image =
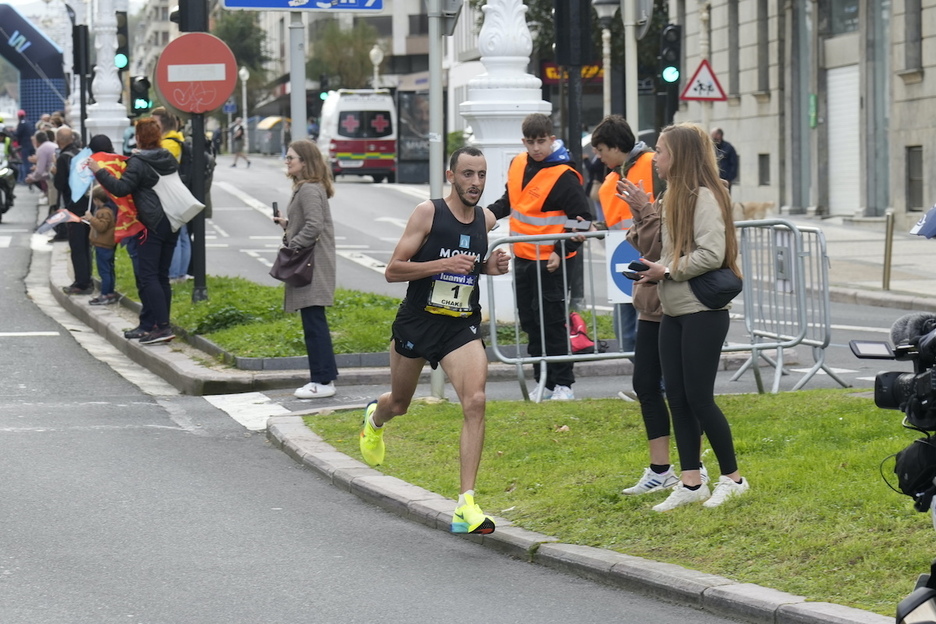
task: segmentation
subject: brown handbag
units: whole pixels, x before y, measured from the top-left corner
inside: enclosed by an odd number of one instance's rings
[[[280,249],[269,273],[273,278],[295,287],[307,286],[311,283],[314,269],[314,254],[315,244],[305,249],[292,249],[284,246]]]

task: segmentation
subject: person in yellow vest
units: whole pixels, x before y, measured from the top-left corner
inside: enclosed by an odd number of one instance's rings
[[[653,150],[642,141],[636,142],[634,134],[627,121],[621,115],[609,115],[596,127],[592,134],[591,143],[600,159],[610,171],[605,177],[598,193],[608,230],[629,230],[633,222],[633,216],[627,203],[617,196],[617,183],[624,177],[636,183],[643,179],[645,191],[652,198],[662,183],[655,175],[653,167]],[[633,303],[615,304],[614,317],[615,334],[622,351],[629,352],[635,349],[637,325],[637,315]]]
[[[523,143],[527,151],[515,157],[509,167],[505,194],[487,208],[499,219],[509,215],[511,236],[529,235],[564,234],[567,219],[592,221],[589,201],[582,184],[582,178],[563,143],[554,137],[552,119],[547,115],[536,113],[527,116],[522,123]],[[552,244],[517,243],[513,245],[518,320],[528,339],[528,355],[535,357],[546,356],[569,354],[566,311],[565,260],[573,256],[581,245],[580,241],[566,240]],[[545,387],[552,400],[574,400],[572,387],[575,380],[572,362],[557,362],[546,365]],[[539,378],[540,366],[534,363],[534,374]],[[543,319],[542,327],[539,320],[541,308]],[[541,279],[542,295],[537,290]]]

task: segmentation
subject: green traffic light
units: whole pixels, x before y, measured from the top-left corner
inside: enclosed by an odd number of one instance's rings
[[[324,91],[320,93],[320,100],[324,101],[327,97],[328,96],[327,92]]]
[[[126,54],[116,54],[114,60],[115,66],[119,69],[125,69],[128,65],[129,60]]]
[[[664,81],[668,83],[674,83],[678,81],[680,76],[680,73],[677,67],[672,66],[668,66],[663,69],[661,76]]]

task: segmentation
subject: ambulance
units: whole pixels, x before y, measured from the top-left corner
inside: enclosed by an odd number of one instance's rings
[[[396,181],[397,118],[395,103],[389,91],[382,89],[364,89],[358,90],[340,89],[329,92],[322,106],[318,146],[328,160],[334,176],[345,175],[371,176],[376,184],[385,180],[392,183]]]

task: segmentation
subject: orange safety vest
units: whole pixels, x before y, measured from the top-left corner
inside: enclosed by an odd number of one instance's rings
[[[608,174],[599,190],[599,197],[609,230],[622,229],[629,229],[632,224],[632,215],[629,204],[617,196],[616,185],[621,178],[617,171],[613,171]],[[650,201],[654,201],[653,176],[653,152],[647,152],[638,157],[636,161],[627,173],[626,178],[635,184],[642,180]]]
[[[582,183],[582,175],[569,165],[559,165],[543,168],[523,187],[523,176],[529,158],[529,154],[521,154],[513,159],[509,168],[507,188],[511,207],[510,222],[510,235],[515,236],[558,234],[566,233],[564,226],[568,218],[565,212],[559,211],[543,213],[542,209],[546,199],[560,176],[567,171],[573,171]],[[523,242],[513,244],[514,256],[529,260],[547,260],[554,250],[552,245]],[[566,258],[574,257],[575,251],[566,255]]]

